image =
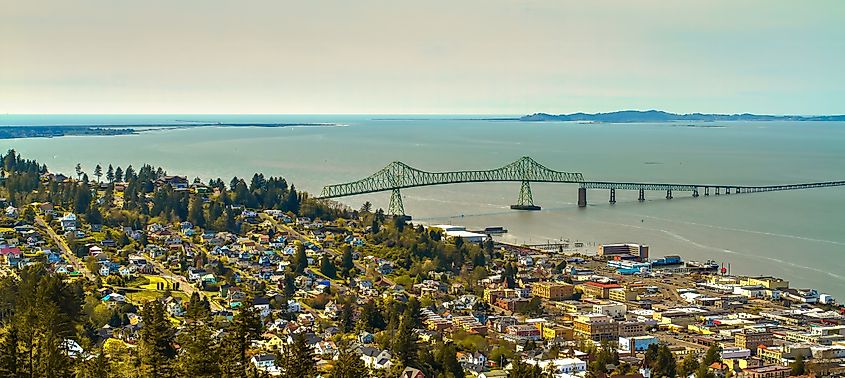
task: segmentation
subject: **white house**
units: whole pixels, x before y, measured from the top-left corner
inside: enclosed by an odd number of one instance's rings
[[[76,215],[72,213],[69,213],[60,219],[60,223],[64,231],[75,231],[77,227],[77,219]]]

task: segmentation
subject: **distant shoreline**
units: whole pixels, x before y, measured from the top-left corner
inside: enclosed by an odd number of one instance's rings
[[[0,139],[49,138],[67,136],[106,136],[133,135],[148,131],[181,129],[203,127],[264,127],[268,128],[281,127],[311,127],[340,126],[340,124],[330,123],[194,123],[190,124],[180,123],[168,123],[164,124],[84,125],[0,125]]]

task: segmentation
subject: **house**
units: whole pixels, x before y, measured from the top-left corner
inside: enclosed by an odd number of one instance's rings
[[[5,213],[7,217],[12,218],[17,218],[18,214],[18,209],[12,206],[8,206],[5,210]]]
[[[270,315],[271,311],[270,305],[270,301],[265,297],[259,297],[254,298],[253,302],[253,306],[259,313],[262,319]]]
[[[76,215],[72,213],[69,213],[60,219],[61,228],[65,231],[75,231],[77,227],[77,219]]]
[[[186,176],[164,176],[156,180],[156,185],[160,187],[165,185],[169,185],[174,189],[188,189],[189,185],[188,180]]]
[[[360,348],[361,358],[367,367],[373,369],[386,369],[393,365],[390,360],[392,356],[390,351],[364,346]]]
[[[109,266],[109,264],[102,264],[99,270],[99,274],[102,276],[108,276],[111,274],[111,270]]]
[[[251,358],[251,362],[258,370],[273,374],[278,373],[278,368],[275,363],[276,356],[272,354],[256,354]]]
[[[402,372],[399,377],[402,378],[426,378],[423,372],[418,369],[410,367],[406,367]]]

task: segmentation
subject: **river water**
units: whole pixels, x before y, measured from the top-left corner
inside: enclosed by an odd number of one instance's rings
[[[51,170],[72,173],[78,161],[90,175],[95,164],[122,166],[146,162],[164,167],[168,173],[201,177],[205,181],[211,177],[251,176],[253,172],[284,176],[299,188],[317,194],[324,185],[356,180],[372,174],[395,159],[427,171],[491,169],[528,155],[551,169],[583,173],[586,180],[752,185],[768,185],[845,179],[845,123],[785,122],[735,122],[684,124],[618,124],[528,123],[512,121],[485,121],[439,117],[418,119],[378,116],[20,116],[0,115],[0,125],[39,124],[161,124],[179,120],[234,122],[324,122],[344,125],[333,127],[212,127],[151,131],[128,136],[0,140],[0,149],[14,148],[26,156],[47,163]],[[678,253],[688,260],[715,260],[730,265],[733,273],[774,275],[789,279],[794,287],[813,287],[845,300],[845,187],[693,198],[677,192],[672,200],[666,200],[663,193],[647,192],[648,202],[638,203],[635,192],[617,192],[617,203],[610,206],[606,190],[589,190],[587,208],[576,207],[576,186],[563,184],[532,184],[534,202],[544,208],[538,212],[510,211],[519,193],[519,183],[482,183],[437,186],[402,190],[406,212],[427,223],[452,223],[474,228],[500,225],[510,230],[503,238],[509,241],[537,243],[566,239],[588,243],[634,242],[650,244],[652,257]],[[390,196],[387,192],[339,199],[357,209],[365,200],[386,209]]]

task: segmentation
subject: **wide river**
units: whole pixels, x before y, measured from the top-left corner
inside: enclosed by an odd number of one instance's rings
[[[345,125],[338,127],[212,127],[151,131],[128,136],[0,140],[0,149],[14,148],[26,157],[44,162],[53,170],[72,174],[78,161],[90,175],[95,164],[122,166],[146,163],[163,166],[168,173],[201,177],[205,181],[211,177],[251,176],[253,172],[284,176],[298,188],[318,194],[322,186],[365,178],[396,159],[427,171],[497,168],[526,155],[554,170],[582,172],[586,180],[752,185],[768,185],[845,179],[845,123],[783,122],[737,122],[686,124],[615,124],[527,123],[512,121],[482,121],[444,117],[421,119],[373,116],[0,116],[0,125],[43,124],[162,124],[178,119],[230,122],[325,122]],[[666,200],[663,193],[647,192],[648,202],[638,203],[634,192],[618,192],[618,204],[609,205],[607,190],[589,190],[587,208],[576,207],[576,186],[564,184],[532,184],[534,202],[544,208],[538,212],[510,211],[520,191],[518,182],[444,185],[403,190],[405,210],[418,221],[464,225],[470,228],[499,225],[508,229],[505,240],[534,243],[566,239],[588,243],[636,242],[650,245],[652,257],[678,253],[688,260],[714,260],[731,265],[732,273],[774,275],[789,279],[794,287],[813,287],[845,300],[845,187],[692,198],[686,193],[675,193],[674,199]],[[365,200],[386,209],[390,196],[387,192],[339,199],[357,209]]]

